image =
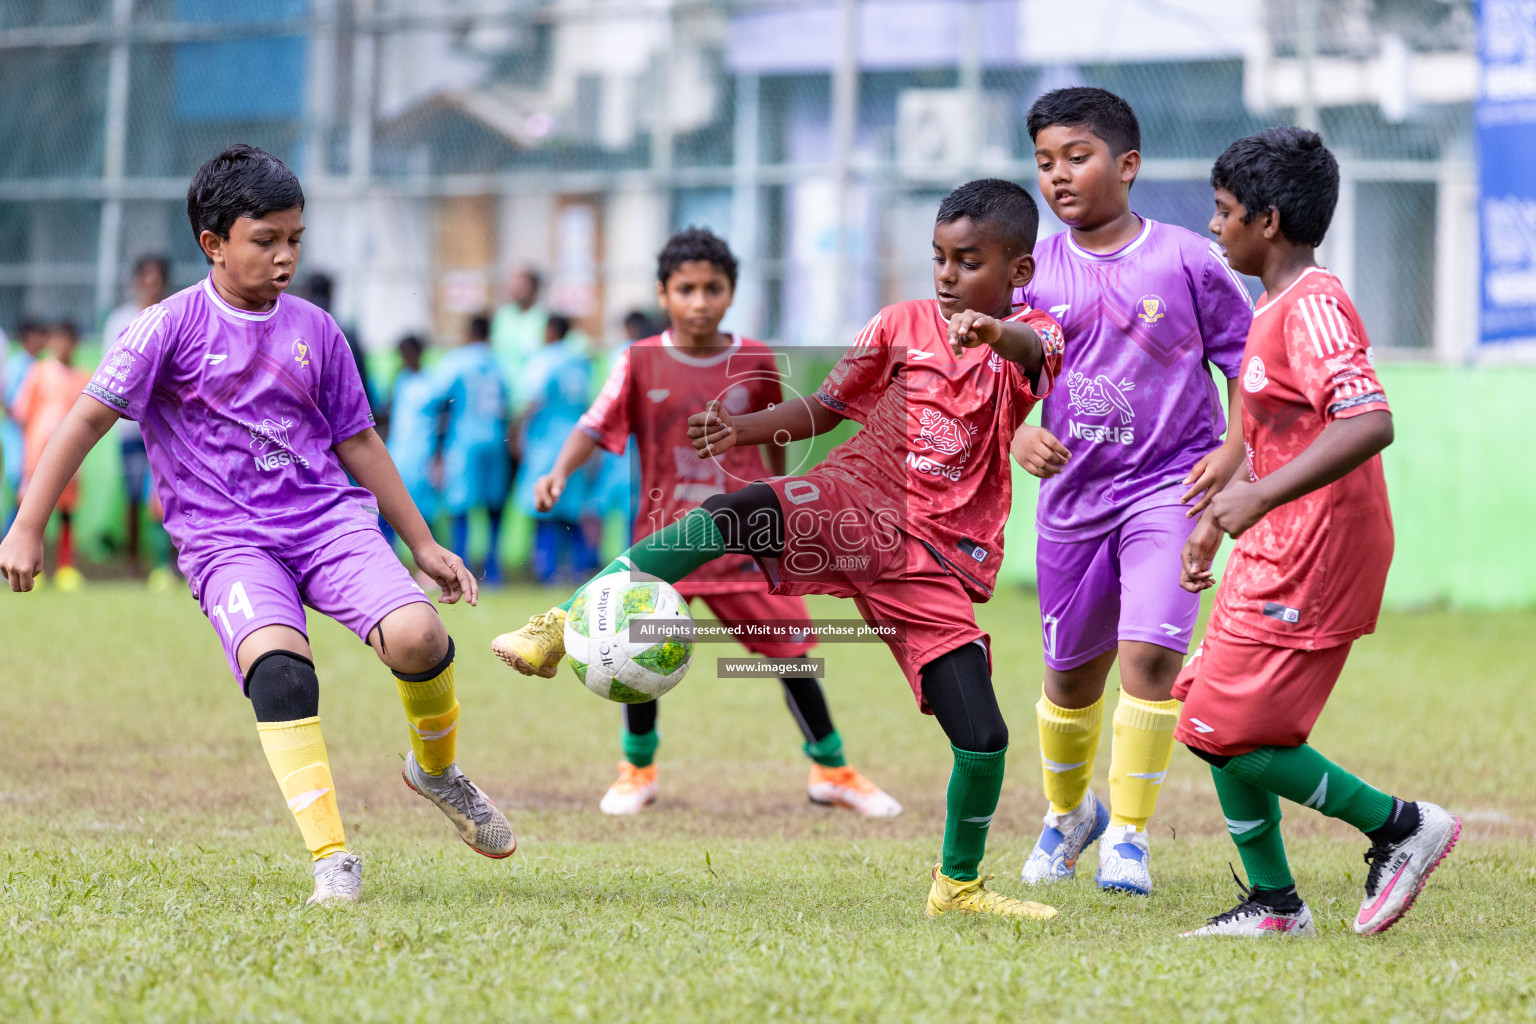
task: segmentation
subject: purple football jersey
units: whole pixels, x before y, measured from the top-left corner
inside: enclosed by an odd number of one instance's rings
[[[1252,314],[1249,293],[1215,244],[1185,229],[1143,218],[1141,234],[1114,254],[1098,255],[1077,247],[1068,230],[1046,238],[1035,247],[1036,272],[1029,285],[1015,292],[1014,303],[1048,310],[1064,329],[1066,346],[1056,390],[1043,402],[1043,424],[1073,453],[1062,473],[1042,482],[1037,517],[1039,535],[1060,542],[1104,533],[1142,509],[1177,504],[1185,488],[1181,482],[1195,463],[1218,445],[1224,422],[1222,401],[1206,363],[1211,363],[1228,379],[1238,376]]]
[[[230,546],[252,546],[276,552],[295,551],[356,530],[377,528],[376,501],[371,493],[350,483],[332,447],[373,425],[367,396],[347,344],[331,316],[313,304],[289,295],[279,296],[271,310],[260,314],[236,309],[219,298],[210,279],[143,310],[109,349],[84,393],[142,425],[157,491],[165,511],[164,525],[178,548],[180,567],[190,580],[212,553]]]

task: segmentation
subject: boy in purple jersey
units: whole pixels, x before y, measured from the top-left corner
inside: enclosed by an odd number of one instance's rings
[[[1036,101],[1028,117],[1042,194],[1068,229],[1039,243],[1035,278],[1015,294],[1015,303],[1050,309],[1067,337],[1060,388],[1043,402],[1043,426],[1022,425],[1011,447],[1020,464],[1043,480],[1039,497],[1037,567],[1047,677],[1037,709],[1045,792],[1051,805],[1039,838],[1022,871],[1024,882],[1049,883],[1072,877],[1082,849],[1099,838],[1099,887],[1147,895],[1151,887],[1146,826],[1170,762],[1179,703],[1170,696],[1198,614],[1199,601],[1178,586],[1181,551],[1199,513],[1242,462],[1237,380],[1252,308],[1248,292],[1207,237],[1134,214],[1128,196],[1140,165],[1140,127],[1130,106],[1107,90],[1077,87],[1051,91]],[[1101,730],[1106,676],[1119,656],[1122,691],[1114,716],[1108,808],[1088,789]],[[1226,377],[1232,427],[1223,445],[1221,401],[1209,369],[1212,364]]]
[[[318,683],[306,634],[305,604],[352,628],[393,672],[410,727],[411,747],[403,772],[406,784],[441,808],[466,843],[485,856],[507,857],[517,844],[503,814],[454,764],[457,719],[452,642],[432,605],[385,542],[376,523],[380,510],[411,550],[418,566],[442,587],[442,602],[477,601],[475,582],[460,561],[435,543],[376,432],[357,367],[334,320],[318,307],[285,293],[298,266],[304,197],[298,180],[284,164],[257,148],[236,144],[199,168],[188,191],[188,219],[212,269],[204,281],[144,310],[121,334],[49,443],[12,529],[0,545],[0,570],[14,591],[29,591],[41,567],[43,529],[55,501],[88,453],[121,415],[139,421],[182,571],[224,645],[229,667],[253,704],[262,746],[314,860],[314,903],[355,903],[361,892],[360,858],[348,852],[318,717]]]

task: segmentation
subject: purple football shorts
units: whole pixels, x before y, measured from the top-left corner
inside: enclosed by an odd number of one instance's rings
[[[390,611],[415,602],[430,602],[377,529],[365,529],[343,535],[311,549],[276,551],[256,547],[236,546],[221,550],[202,566],[190,582],[192,591],[222,642],[231,671],[244,690],[245,681],[236,656],[241,643],[253,630],[272,625],[289,626],[308,637],[305,604],[343,624],[366,643],[369,633]]]
[[[1162,506],[1138,512],[1103,535],[1065,543],[1038,538],[1037,571],[1045,664],[1056,672],[1077,668],[1127,640],[1145,642],[1187,653],[1200,605],[1199,597],[1180,588],[1182,549],[1199,518],[1186,518],[1186,506]]]

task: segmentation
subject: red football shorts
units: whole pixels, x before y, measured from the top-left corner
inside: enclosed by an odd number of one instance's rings
[[[1218,628],[1209,632],[1183,668],[1173,688],[1173,696],[1184,702],[1175,736],[1178,742],[1218,755],[1236,756],[1264,746],[1294,747],[1305,743],[1336,683],[1353,642],[1319,650],[1287,648],[1255,641]]]
[[[902,521],[892,508],[887,516],[876,516],[871,496],[843,477],[817,473],[807,477],[788,477],[762,481],[776,491],[785,520],[785,546],[782,558],[761,562],[775,595],[822,594],[852,599],[866,623],[878,631],[897,661],[923,713],[929,713],[921,694],[921,668],[941,655],[979,639],[990,657],[990,638],[976,624],[973,601],[959,579],[948,571],[926,544],[894,525]]]
[[[687,599],[700,599],[723,626],[730,627],[753,623],[772,622],[780,626],[791,623],[803,625],[802,638],[794,640],[772,640],[739,633],[739,641],[749,652],[776,659],[801,657],[809,653],[817,644],[805,601],[801,597],[776,595],[756,584],[758,589],[748,592],[700,594],[690,592],[686,586],[677,588]]]

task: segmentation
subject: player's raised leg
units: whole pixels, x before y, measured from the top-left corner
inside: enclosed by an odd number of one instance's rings
[[[639,540],[591,578],[595,579],[616,572],[642,572],[674,584],[700,566],[726,553],[726,544],[708,508],[719,499],[729,500],[765,485],[754,484],[730,496],[718,495],[671,524]],[[523,674],[553,678],[564,654],[563,633],[565,618],[575,598],[574,594],[566,602],[532,617],[525,626],[495,638],[492,643],[493,652],[504,662]]]
[[[516,839],[505,817],[493,801],[463,774],[455,764],[459,705],[455,696],[454,646],[434,608],[423,601],[416,601],[391,610],[369,635],[369,642],[393,672],[409,724],[411,748],[401,774],[409,787],[438,807],[454,826],[462,840],[477,852],[492,858],[504,858],[516,850]]]
[[[993,692],[987,656],[979,642],[969,642],[930,661],[921,671],[922,698],[938,720],[952,746],[953,766],[946,797],[946,818],[941,862],[933,869],[933,880],[925,911],[930,918],[950,913],[979,914],[1043,920],[1056,916],[1055,908],[1012,898],[988,889],[979,871],[989,829],[995,815],[1002,784],[1009,734]]]

